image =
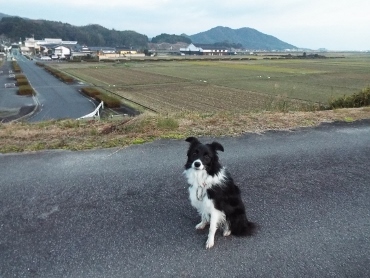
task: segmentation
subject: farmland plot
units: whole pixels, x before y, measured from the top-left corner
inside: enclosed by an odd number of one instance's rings
[[[186,63],[177,63],[180,65],[173,68],[159,67],[145,67],[140,69],[149,72],[164,74],[168,74],[172,76],[182,76],[183,78],[205,80],[210,83],[222,86],[256,92],[273,96],[283,96],[289,98],[314,102],[326,103],[332,98],[355,93],[360,91],[370,84],[370,56],[365,59],[358,60],[349,58],[343,59],[303,60],[286,60],[270,61],[266,60],[248,61],[213,61],[194,61]]]
[[[162,84],[183,82],[188,81],[179,77],[173,77],[154,73],[150,73],[119,67],[106,67],[102,68],[96,67],[89,67],[91,68],[73,69],[65,69],[65,71],[72,75],[92,84],[96,86],[119,86],[134,85],[157,84]]]
[[[169,112],[190,111],[204,112],[227,111],[250,111],[260,109],[268,104],[273,105],[277,105],[271,97],[257,93],[228,88],[207,84],[203,84],[199,82],[199,84],[193,83],[176,84],[170,85],[148,86],[126,87],[117,89],[116,93],[127,99],[137,102],[154,110],[163,113]]]
[[[132,62],[124,64],[107,64],[75,65],[62,65],[64,71],[93,85],[104,87],[128,100],[135,102],[159,112],[197,111],[202,112],[225,111],[244,111],[274,109],[282,103],[290,109],[300,109],[308,103],[326,103],[332,98],[355,93],[370,85],[370,54],[362,57],[352,57],[341,59],[296,60],[264,60],[242,61],[179,61],[145,62]]]

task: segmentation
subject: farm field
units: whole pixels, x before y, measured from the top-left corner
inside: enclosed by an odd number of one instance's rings
[[[360,55],[353,55],[343,58],[321,59],[290,59],[268,60],[264,59],[250,60],[225,60],[207,61],[197,60],[175,61],[132,61],[117,63],[76,63],[56,64],[55,67],[94,86],[101,87],[122,97],[161,113],[170,113],[182,111],[212,112],[223,111],[236,111],[281,110],[282,106],[287,110],[308,109],[319,103],[326,104],[330,99],[359,92],[364,88],[370,85],[370,53],[365,53]]]

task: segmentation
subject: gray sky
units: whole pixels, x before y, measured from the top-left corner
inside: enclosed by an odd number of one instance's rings
[[[101,1],[83,0],[0,0],[0,12],[10,15],[15,15],[32,19],[43,19],[63,22],[78,26],[82,26],[90,24],[98,24],[110,29],[121,30],[132,30],[151,37],[164,33],[179,35],[183,33],[190,35],[205,31],[217,26],[223,26],[235,29],[246,27],[254,28],[263,33],[274,36],[281,40],[299,47],[312,49],[325,48],[332,50],[370,50],[370,0],[279,0],[275,1],[267,0],[252,1],[246,0],[235,0],[223,1],[215,0],[209,1],[189,0],[185,1],[173,0],[130,1],[114,0]]]

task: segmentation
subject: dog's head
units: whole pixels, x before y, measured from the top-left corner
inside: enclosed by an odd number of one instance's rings
[[[193,137],[188,137],[185,141],[189,142],[190,144],[187,154],[188,159],[185,165],[185,169],[189,169],[192,168],[196,170],[205,170],[211,175],[218,173],[221,168],[218,157],[217,151],[224,151],[223,147],[220,143],[216,142],[212,142],[211,144],[202,144],[197,138]]]

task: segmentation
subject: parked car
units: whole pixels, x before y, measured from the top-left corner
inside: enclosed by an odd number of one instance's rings
[[[42,56],[41,59],[42,60],[48,61],[53,60],[48,56]]]
[[[15,78],[15,74],[10,74],[9,73],[8,78]]]
[[[12,88],[16,87],[15,83],[5,83],[4,86],[6,88]]]

